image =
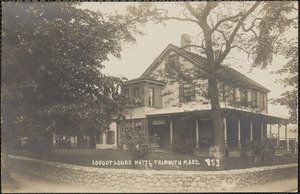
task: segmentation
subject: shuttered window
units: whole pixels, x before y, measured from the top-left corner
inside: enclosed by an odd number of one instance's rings
[[[263,111],[265,108],[265,101],[264,94],[260,93],[259,93],[258,97],[259,96],[258,100],[259,104],[259,106]]]
[[[107,144],[114,144],[115,142],[115,132],[113,131],[107,131]]]
[[[241,90],[240,92],[241,104],[245,106],[247,105],[247,97],[248,99],[247,93],[249,93],[245,90]]]
[[[196,96],[195,91],[195,87],[191,85],[180,85],[179,88],[179,94],[180,92],[179,96],[180,102],[190,102],[194,101]]]
[[[256,106],[258,106],[257,93],[258,92],[252,91],[251,94],[252,98],[251,96],[252,102],[252,104]]]
[[[170,54],[166,57],[165,62],[165,66],[166,70],[174,70],[177,65],[179,65],[179,55],[175,54]]]

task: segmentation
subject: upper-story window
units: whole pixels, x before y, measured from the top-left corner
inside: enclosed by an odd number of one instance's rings
[[[233,96],[234,100],[239,101],[240,101],[240,96],[241,98],[240,94],[240,90],[238,88],[234,88]]]
[[[258,100],[257,102],[258,97],[257,96],[257,92],[253,91],[251,93],[252,104],[255,106],[258,106]]]
[[[245,106],[247,105],[247,94],[248,94],[247,90],[241,90],[240,93],[241,104]]]
[[[176,66],[179,62],[179,55],[174,54],[170,54],[170,55],[166,57],[165,64],[165,68],[168,70],[174,70]]]
[[[259,96],[259,105],[262,109],[263,111],[265,108],[265,101],[264,94],[260,93]]]
[[[149,88],[149,94],[148,98],[149,106],[155,106],[154,103],[154,88]]]
[[[134,87],[134,98],[140,98],[140,87],[136,87],[135,89]]]
[[[180,95],[180,102],[190,102],[195,100],[195,87],[191,85],[180,85],[179,89]]]

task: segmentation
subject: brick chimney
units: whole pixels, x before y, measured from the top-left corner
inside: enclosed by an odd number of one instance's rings
[[[187,46],[191,45],[191,37],[187,34],[182,34],[181,37],[181,48],[183,48],[186,50],[191,51],[191,47],[186,47]],[[185,46],[186,48],[184,48]]]

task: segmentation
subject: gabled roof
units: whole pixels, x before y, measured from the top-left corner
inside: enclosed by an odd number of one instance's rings
[[[169,44],[154,61],[146,70],[140,77],[140,78],[144,78],[154,69],[159,65],[161,61],[164,56],[169,50],[173,50],[197,65],[203,66],[207,65],[207,61],[206,58],[199,55],[176,46],[172,44]],[[230,80],[235,82],[241,85],[240,83],[244,83],[251,86],[251,88],[252,88],[265,92],[270,92],[270,90],[268,89],[256,82],[239,72],[227,66],[221,65],[221,67],[217,72],[218,75],[221,80],[228,81]]]
[[[144,82],[152,83],[160,85],[164,85],[167,83],[163,81],[162,81],[149,78],[143,77],[139,77],[141,78],[132,79],[124,82],[125,85],[130,84]]]

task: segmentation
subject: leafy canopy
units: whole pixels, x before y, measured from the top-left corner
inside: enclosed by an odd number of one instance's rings
[[[2,71],[3,123],[5,135],[21,136],[39,134],[45,130],[50,130],[70,132],[86,130],[104,130],[111,122],[113,117],[118,115],[125,107],[127,100],[120,92],[124,78],[111,76],[100,73],[103,67],[102,62],[108,60],[109,54],[119,58],[123,44],[135,42],[134,34],[138,33],[132,19],[127,16],[115,15],[104,15],[99,12],[79,9],[76,3],[31,3],[11,2],[3,4],[2,37],[3,44],[2,53],[3,58]]]

